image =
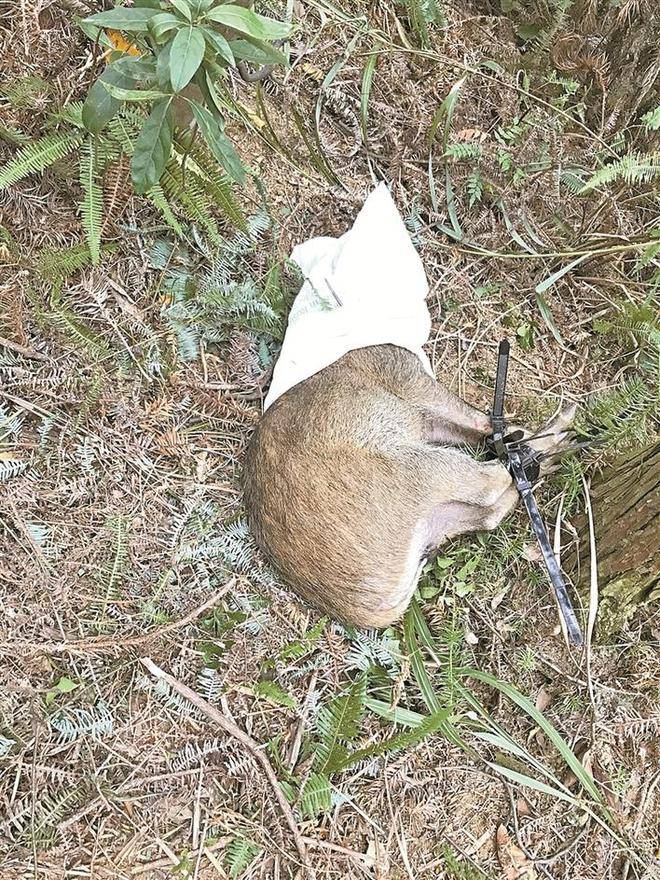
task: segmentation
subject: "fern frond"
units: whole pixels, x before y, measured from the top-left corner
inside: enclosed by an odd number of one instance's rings
[[[46,280],[54,281],[66,279],[85,266],[89,265],[92,260],[92,255],[87,244],[78,244],[65,248],[45,248],[38,254],[35,264],[36,271]]]
[[[94,625],[96,629],[104,629],[107,615],[113,602],[117,602],[120,598],[119,586],[124,576],[128,551],[127,528],[127,518],[120,515],[108,518],[105,524],[113,539],[112,557],[110,563],[102,568],[101,573],[103,580],[101,587],[103,591],[102,600],[93,602],[90,606],[94,613]]]
[[[440,730],[446,725],[451,713],[450,709],[442,709],[426,717],[419,725],[395,735],[383,741],[345,755],[338,763],[335,768],[338,772],[363,761],[387,754],[391,755],[405,749],[409,749],[418,744],[432,734]]]
[[[641,447],[657,439],[658,427],[658,414],[660,410],[660,396],[657,385],[653,387],[645,383],[641,377],[635,377],[617,388],[590,401],[585,416],[588,426],[595,430],[599,440],[606,445],[608,452],[617,453]]]
[[[587,174],[584,170],[578,167],[565,167],[560,174],[560,182],[572,193],[577,195],[583,191],[585,186],[585,178]]]
[[[480,203],[483,193],[484,185],[484,181],[478,169],[474,169],[470,174],[467,180],[466,186],[469,199],[469,207],[472,207],[476,203]]]
[[[100,250],[103,204],[103,191],[98,181],[97,170],[97,151],[94,138],[90,137],[84,146],[80,161],[80,181],[83,191],[83,200],[80,207],[81,219],[93,265],[98,265],[100,258]]]
[[[224,751],[226,747],[226,742],[217,738],[210,740],[205,740],[201,742],[193,741],[187,742],[185,746],[174,754],[170,760],[170,766],[174,772],[196,768],[211,755]]]
[[[16,740],[7,738],[1,735],[0,736],[0,759],[8,756],[11,750],[16,744]]]
[[[197,143],[192,148],[191,155],[200,171],[199,177],[204,188],[215,204],[235,227],[242,230],[246,228],[246,217],[234,195],[231,183],[226,174],[219,164],[201,144]]]
[[[351,635],[351,646],[346,656],[347,668],[358,669],[364,672],[375,666],[381,666],[393,675],[398,674],[402,658],[402,654],[400,644],[393,630],[386,630],[382,632],[356,630]]]
[[[660,151],[650,153],[631,153],[597,171],[587,182],[580,192],[588,192],[600,186],[622,180],[629,185],[648,181],[660,174]]]
[[[49,316],[55,326],[71,338],[75,345],[79,345],[84,349],[95,359],[101,360],[110,356],[110,350],[103,339],[83,324],[72,311],[63,303],[59,291],[54,290],[51,299],[52,310]]]
[[[162,704],[178,715],[193,717],[199,719],[204,717],[200,710],[184,697],[172,689],[168,683],[161,680],[153,681],[145,677],[138,682],[141,688],[154,694]]]
[[[79,101],[75,101],[66,104],[65,106],[61,107],[51,114],[50,119],[52,123],[57,124],[63,123],[71,125],[86,132],[82,119],[83,102]]]
[[[24,473],[28,467],[28,463],[18,459],[4,459],[0,461],[0,483],[5,483],[14,478]]]
[[[262,850],[261,846],[254,841],[252,841],[242,835],[236,835],[228,845],[225,854],[225,864],[228,870],[229,876],[232,880],[236,880],[245,870],[252,861],[260,854]]]
[[[160,184],[157,184],[146,193],[147,198],[151,201],[155,208],[159,211],[165,222],[178,236],[182,237],[184,233],[180,223],[174,214],[165,194]]]
[[[39,104],[39,99],[52,91],[52,85],[38,75],[27,75],[13,80],[2,86],[2,97],[7,100],[14,109],[35,109]]]
[[[314,762],[319,773],[331,772],[339,766],[347,754],[346,744],[358,735],[360,722],[363,717],[366,697],[366,678],[362,674],[351,686],[347,693],[334,698],[320,709],[316,719],[316,728],[320,738],[316,751]]]
[[[218,674],[217,670],[209,667],[203,667],[199,672],[197,676],[197,691],[207,700],[212,703],[218,701],[223,692],[223,682]]]
[[[544,52],[548,50],[554,41],[557,34],[565,27],[569,17],[569,13],[573,4],[573,0],[550,0],[548,5],[551,16],[551,20],[548,25],[544,28],[535,40],[536,47],[538,51]]]
[[[186,169],[185,176],[177,161],[173,159],[168,162],[160,182],[166,197],[172,202],[178,203],[186,217],[193,223],[198,223],[206,232],[213,243],[220,246],[223,240],[216,221],[211,212],[209,204],[209,198],[199,177],[190,168]]]
[[[447,158],[450,158],[457,162],[479,159],[482,155],[482,149],[480,145],[466,142],[460,142],[447,146],[445,154]]]
[[[3,166],[0,170],[0,190],[16,183],[31,174],[43,171],[79,147],[85,138],[82,132],[67,132],[50,134],[42,138],[31,142],[17,152],[15,157]]]
[[[92,709],[76,708],[62,711],[49,719],[49,726],[58,734],[57,739],[58,744],[71,743],[85,736],[90,736],[96,740],[113,733],[114,727],[114,720],[109,708],[105,703],[99,701]]]
[[[314,818],[320,814],[329,812],[332,807],[332,791],[329,777],[324,773],[318,772],[314,772],[309,775],[306,781],[300,796],[299,803],[299,808],[301,813],[304,818]]]
[[[24,844],[30,843],[40,849],[46,849],[51,847],[55,844],[57,833],[57,828],[68,814],[72,814],[83,802],[88,792],[84,786],[73,787],[69,785],[62,788],[53,794],[41,794],[38,802],[35,806],[35,813],[22,817],[22,827],[19,839]]]
[[[420,48],[428,48],[430,44],[430,26],[444,24],[444,18],[437,0],[404,0],[411,28],[417,39]]]
[[[641,121],[645,127],[647,132],[650,131],[657,131],[660,127],[660,107],[659,105],[642,116]]]

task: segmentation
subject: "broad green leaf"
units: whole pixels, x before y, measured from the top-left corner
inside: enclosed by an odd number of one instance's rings
[[[131,165],[132,179],[135,191],[140,194],[147,192],[159,181],[171,152],[173,124],[170,109],[172,98],[168,97],[155,105],[144,124],[136,141]]]
[[[79,684],[73,681],[67,676],[62,676],[59,680],[46,694],[45,699],[46,705],[50,705],[55,699],[57,695],[69,693],[80,686]]]
[[[156,90],[141,90],[120,88],[108,82],[103,82],[102,85],[112,96],[122,101],[141,102],[151,102],[169,97],[166,93]]]
[[[578,265],[593,255],[590,252],[577,258],[555,272],[542,282],[536,286],[535,291],[538,294],[542,294],[552,286],[565,275]]]
[[[121,106],[123,99],[113,96],[105,86],[109,84],[118,88],[131,89],[139,82],[153,75],[155,71],[152,59],[147,59],[131,57],[124,57],[107,66],[101,75],[91,87],[83,105],[82,114],[82,122],[89,131],[96,134],[101,131],[117,112]]]
[[[254,38],[269,41],[282,39],[289,35],[290,28],[286,23],[277,21],[255,13],[250,10],[234,5],[227,4],[216,7],[206,14],[206,19],[214,21]]]
[[[168,43],[162,47],[158,53],[156,63],[156,78],[158,86],[162,89],[169,89],[171,87],[170,72],[170,57],[173,38]]]
[[[392,708],[391,703],[373,698],[367,697],[365,701],[365,706],[379,716],[396,724],[400,724],[405,727],[416,727],[428,717],[414,711],[399,707]]]
[[[205,50],[205,41],[203,32],[199,28],[187,27],[177,32],[171,44],[169,64],[172,88],[177,92],[181,91],[190,81],[199,67],[203,58]]]
[[[179,18],[171,13],[162,12],[153,17],[149,23],[149,30],[159,42],[163,36],[171,30],[180,28],[185,26],[185,23]]]
[[[442,144],[444,153],[446,151],[447,144],[453,115],[460,91],[467,78],[467,74],[454,83],[447,95],[443,100],[434,115],[431,125],[429,136],[429,142],[432,144],[440,124],[444,119],[443,138]]]
[[[118,7],[113,9],[97,13],[84,19],[85,23],[131,32],[147,32],[149,22],[152,18],[159,14],[160,10],[152,8]]]
[[[204,82],[210,98],[209,106],[213,108],[214,107],[218,114],[229,108],[226,100],[221,96],[216,87],[213,79],[208,70],[203,70]]]
[[[190,99],[190,104],[199,128],[214,156],[221,165],[236,182],[243,184],[245,180],[245,170],[231,142],[222,131],[217,120],[208,109]]]
[[[206,39],[207,45],[231,66],[235,66],[235,57],[227,40],[219,33],[207,26],[203,26],[202,30]]]
[[[79,20],[77,23],[83,33],[91,40],[96,43],[98,40],[98,45],[102,46],[107,49],[114,50],[114,45],[103,29],[98,26],[89,23],[84,20]]]
[[[228,44],[232,53],[237,60],[244,60],[254,64],[265,64],[270,63],[282,65],[286,65],[287,59],[285,55],[274,46],[269,43],[258,40],[231,40]]]
[[[186,0],[170,0],[171,5],[175,7],[186,19],[190,23],[192,20],[192,14],[191,10],[190,5]]]
[[[422,694],[423,699],[431,714],[436,714],[442,707],[426,670],[415,631],[415,618],[409,611],[404,618],[404,640],[413,673]]]

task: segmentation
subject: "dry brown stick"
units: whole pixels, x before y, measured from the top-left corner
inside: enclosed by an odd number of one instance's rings
[[[69,653],[88,653],[100,650],[105,650],[138,646],[181,628],[192,622],[208,609],[216,605],[221,598],[235,585],[235,578],[231,578],[225,585],[201,605],[197,607],[180,619],[138,635],[123,638],[101,636],[92,638],[58,642],[48,642],[32,643],[28,642],[12,643],[0,647],[0,653],[30,651],[34,653],[46,653],[50,654]]]
[[[243,745],[261,767],[270,784],[281,811],[291,831],[298,852],[307,877],[312,878],[313,874],[308,861],[306,845],[289,804],[281,788],[276,775],[266,755],[257,742],[230,720],[216,707],[200,696],[192,689],[160,668],[148,657],[142,657],[141,662],[152,675],[168,684],[171,688],[190,702],[227,733]]]
[[[22,345],[0,336],[0,345],[28,358],[45,361],[49,360],[47,356],[31,348]]]

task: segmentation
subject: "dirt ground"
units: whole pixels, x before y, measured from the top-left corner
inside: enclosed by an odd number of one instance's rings
[[[312,774],[319,711],[367,670],[376,668],[374,693],[400,709],[425,712],[400,626],[382,635],[349,632],[304,607],[275,580],[253,549],[242,518],[239,478],[242,453],[260,412],[260,390],[279,332],[264,340],[228,317],[221,334],[204,336],[189,359],[170,313],[172,267],[203,274],[211,262],[201,234],[190,233],[183,248],[146,200],[132,196],[124,174],[106,211],[101,264],[71,270],[54,305],[48,253],[82,242],[78,169],[68,158],[0,193],[0,560],[0,878],[271,878],[302,876],[294,843],[269,781],[253,753],[145,668],[146,656],[246,730],[289,791]],[[637,259],[658,218],[658,197],[650,182],[577,193],[593,172],[626,149],[659,148],[639,120],[658,100],[657,11],[647,2],[503,4],[483,0],[441,5],[446,23],[432,25],[425,49],[410,22],[410,3],[294,0],[290,70],[276,71],[262,89],[232,82],[238,114],[227,127],[258,182],[235,194],[249,217],[267,208],[270,224],[235,266],[262,287],[279,264],[284,303],[295,293],[296,278],[284,263],[292,245],[312,235],[345,232],[374,181],[387,179],[428,271],[433,328],[428,350],[436,375],[472,403],[489,407],[498,342],[504,333],[515,341],[510,375],[511,408],[533,425],[565,399],[582,402],[637,375],[635,348],[594,328],[620,302],[641,304],[652,291]],[[577,798],[569,802],[496,773],[498,748],[480,741],[470,754],[438,733],[403,751],[365,760],[332,778],[328,809],[316,811],[292,795],[293,815],[317,879],[329,878],[623,878],[659,877],[658,608],[648,604],[616,631],[594,641],[590,662],[565,648],[525,518],[519,512],[497,534],[460,541],[442,550],[448,568],[426,575],[420,601],[431,630],[467,664],[513,684],[552,722],[596,780],[614,819],[610,825],[592,811],[547,736],[517,705],[483,684],[474,690],[499,725],[554,772]],[[83,0],[0,0],[0,160],[16,149],[6,130],[37,137],[63,103],[83,98],[93,77],[91,45],[72,20],[89,9]],[[394,726],[366,710],[354,744],[365,747],[393,734]],[[554,524],[562,485],[544,486],[543,509]],[[444,116],[434,116],[453,87],[458,95],[443,148]],[[590,255],[539,294],[536,286],[584,254]],[[447,673],[427,655],[425,666],[439,688]],[[237,230],[217,211],[229,254]],[[565,508],[564,542],[581,500]],[[379,54],[370,87],[364,71],[374,51]],[[469,728],[469,706],[454,707]]]

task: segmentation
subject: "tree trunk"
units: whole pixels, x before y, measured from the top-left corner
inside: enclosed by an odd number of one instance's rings
[[[660,442],[639,452],[624,456],[608,467],[593,481],[590,494],[593,511],[598,569],[599,594],[598,641],[607,641],[623,628],[639,606],[660,599]],[[588,522],[584,514],[574,522],[579,538],[577,549],[566,558],[566,571],[571,574],[582,595],[587,595],[590,581],[590,548]]]

